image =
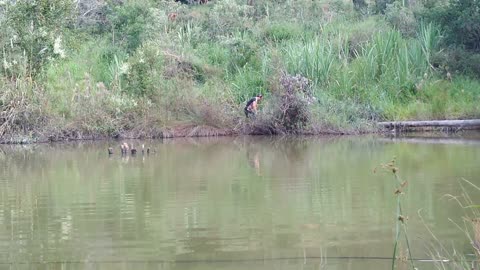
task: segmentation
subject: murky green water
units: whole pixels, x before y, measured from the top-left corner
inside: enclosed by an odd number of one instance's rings
[[[71,144],[16,146],[0,146],[0,269],[326,269],[389,269],[393,246],[395,215],[394,179],[388,174],[374,168],[396,156],[401,178],[409,181],[403,208],[409,217],[408,226],[413,255],[417,258],[429,258],[430,237],[418,214],[419,209],[424,220],[437,237],[465,253],[472,252],[468,239],[448,219],[460,221],[464,214],[455,203],[441,196],[460,193],[459,180],[465,177],[480,186],[480,140],[472,139],[425,140],[421,139],[394,140],[368,137],[314,138],[297,138],[293,139],[243,137],[235,138],[181,139],[144,142],[156,151],[148,156],[119,157],[117,142],[86,142]],[[107,146],[115,146],[116,153],[109,158],[107,154]],[[422,270],[429,266],[420,263]]]

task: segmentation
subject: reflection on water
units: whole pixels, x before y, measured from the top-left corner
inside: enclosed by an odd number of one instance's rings
[[[282,138],[241,137],[235,138],[181,139],[145,142],[152,150],[151,155],[121,156],[118,152],[108,157],[107,147],[118,149],[119,142],[85,142],[74,144],[0,146],[0,265],[17,268],[128,269],[294,269],[383,269],[390,268],[395,219],[394,184],[390,175],[372,172],[374,168],[396,156],[401,177],[409,181],[404,207],[409,216],[409,232],[415,258],[428,258],[429,235],[416,212],[421,209],[422,217],[437,236],[467,253],[472,251],[466,238],[448,219],[460,220],[463,215],[455,204],[441,198],[445,194],[459,193],[458,179],[465,178],[480,186],[480,146],[476,138],[456,139],[454,143],[445,143],[448,139],[431,143],[412,138],[400,140],[364,137],[358,138]]]

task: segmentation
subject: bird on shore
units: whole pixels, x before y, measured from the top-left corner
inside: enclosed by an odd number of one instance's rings
[[[129,144],[125,142],[121,144],[120,145],[120,149],[122,156],[124,155],[128,155],[129,151],[132,156],[137,154],[137,148],[132,145],[134,144]],[[144,155],[146,151],[147,156],[148,155],[150,154],[150,148],[145,146],[143,143],[141,146],[141,151],[142,155]],[[113,148],[109,147],[108,150],[108,154],[111,155],[113,154]]]
[[[134,155],[137,153],[137,149],[135,148],[134,147],[132,143],[131,145],[131,154]]]
[[[451,73],[447,71],[446,76],[448,81],[452,81],[452,77]]]
[[[122,143],[120,147],[121,147],[121,151],[122,155],[124,155],[128,153],[129,147],[127,143]]]

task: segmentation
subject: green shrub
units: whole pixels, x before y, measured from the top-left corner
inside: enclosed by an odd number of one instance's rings
[[[365,1],[366,0],[353,0],[354,9],[358,12],[362,14],[365,14],[367,10],[368,5],[367,4]]]
[[[248,66],[238,69],[231,81],[233,88],[233,95],[234,99],[237,103],[245,101],[258,94],[263,92],[266,87],[266,83],[261,73],[257,70]]]
[[[349,56],[354,59],[357,55],[362,54],[362,50],[372,39],[377,33],[390,29],[384,20],[375,16],[370,17],[360,21],[356,21],[345,25],[341,25],[339,31],[347,34],[348,40],[348,44]]]
[[[129,58],[127,63],[128,67],[128,71],[124,73],[125,79],[125,87],[122,88],[127,93],[142,97],[152,97],[158,88],[159,82],[162,78],[163,64],[163,56],[155,45],[153,44],[146,43],[138,49],[133,56]]]
[[[412,37],[415,35],[416,31],[417,23],[412,9],[404,6],[399,2],[395,2],[391,4],[387,4],[385,12],[385,17],[388,22],[396,29],[401,32],[403,36]]]
[[[72,0],[65,1],[61,0],[42,0],[38,1],[21,0],[17,1],[7,1],[3,20],[0,21],[0,45],[3,49],[3,59],[12,66],[11,72],[15,72],[23,69],[31,75],[35,75],[39,73],[44,65],[51,59],[65,57],[65,51],[62,45],[62,37],[67,27],[72,26],[74,3]],[[22,65],[19,69],[15,69],[14,65]]]
[[[196,54],[199,55],[209,64],[220,66],[224,67],[228,65],[229,57],[230,57],[230,53],[229,49],[217,43],[211,42],[207,42],[199,45],[196,49]]]
[[[434,66],[439,67],[442,73],[450,72],[452,74],[465,74],[475,78],[480,79],[480,53],[476,53],[464,50],[460,48],[456,48],[454,47],[435,54],[433,56],[432,62]]]
[[[50,88],[57,89],[54,91],[70,91],[74,88],[75,84],[84,79],[85,74],[89,74],[94,82],[101,82],[107,85],[112,84],[112,77],[109,71],[109,65],[114,61],[116,55],[120,56],[126,54],[113,47],[112,47],[109,41],[101,40],[84,40],[82,44],[75,51],[71,51],[68,57],[60,61],[51,62],[47,65],[44,73],[43,74],[44,83]]]
[[[373,11],[376,13],[385,13],[386,8],[387,10],[387,5],[392,3],[396,0],[375,0],[375,3],[373,7]]]
[[[7,137],[16,136],[26,136],[31,138],[36,131],[45,129],[48,121],[48,113],[44,105],[46,101],[43,90],[27,78],[19,78],[14,84],[2,78],[0,80],[0,141],[4,142],[11,140]]]
[[[107,17],[109,27],[105,30],[111,33],[113,42],[121,46],[127,50],[127,52],[133,52],[138,47],[139,47],[144,38],[146,26],[151,21],[148,3],[136,2],[126,2],[125,4],[117,5],[111,4]]]
[[[278,79],[278,88],[272,89],[272,93],[269,97],[269,101],[265,104],[264,111],[260,118],[255,120],[251,132],[255,134],[293,134],[305,132],[311,123],[311,109],[310,102],[312,97],[305,93],[310,93],[310,87],[309,80],[301,75],[293,76],[285,72],[283,72]]]
[[[249,32],[253,24],[253,15],[254,11],[252,7],[246,4],[246,1],[241,4],[234,0],[224,0],[220,1],[217,1],[213,7],[208,13],[208,19],[204,23],[204,28],[211,39],[216,39],[223,36],[228,36],[232,33],[241,32]]]
[[[228,60],[228,64],[227,69],[231,74],[235,73],[239,69],[241,69],[247,65],[253,67],[257,67],[260,65],[259,60],[257,56],[257,47],[255,42],[248,37],[242,37],[241,35],[237,35],[232,38],[225,40],[222,45],[229,49]]]
[[[282,41],[300,37],[302,33],[302,30],[300,26],[296,24],[288,23],[275,23],[277,24],[272,24],[266,27],[265,33],[265,37],[266,39],[271,40],[275,42],[280,42]]]
[[[459,46],[474,52],[480,52],[480,2],[476,0],[449,0],[448,5],[441,2],[435,5],[427,6],[421,15],[426,20],[435,22],[441,26],[446,35],[446,39],[447,45],[454,45]]]
[[[334,42],[326,37],[317,38],[305,42],[294,40],[285,43],[282,52],[285,65],[290,74],[300,74],[308,78],[318,84],[324,85],[328,84],[333,67],[339,55],[338,52],[339,49]]]

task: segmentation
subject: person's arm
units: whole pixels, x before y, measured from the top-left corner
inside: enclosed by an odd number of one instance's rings
[[[252,107],[253,111],[256,113],[257,113],[257,109],[258,99],[256,98],[257,99],[253,102]]]

